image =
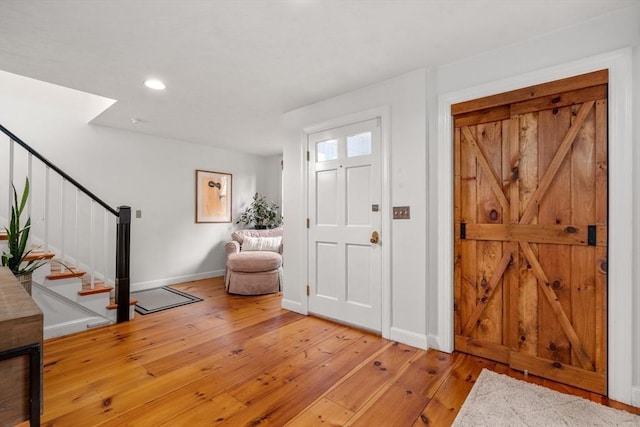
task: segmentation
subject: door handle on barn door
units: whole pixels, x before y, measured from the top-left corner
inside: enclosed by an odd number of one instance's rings
[[[377,244],[379,240],[379,234],[377,231],[373,231],[373,232],[370,239],[370,243],[375,244]]]

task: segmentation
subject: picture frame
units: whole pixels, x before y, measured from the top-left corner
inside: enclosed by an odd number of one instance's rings
[[[228,223],[232,222],[232,173],[201,170],[196,170],[196,195],[195,218],[195,223]]]

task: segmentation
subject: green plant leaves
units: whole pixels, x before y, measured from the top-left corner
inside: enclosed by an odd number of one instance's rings
[[[11,209],[11,217],[9,222],[9,226],[5,228],[7,235],[8,252],[4,252],[1,257],[2,265],[8,267],[15,275],[30,273],[46,263],[39,261],[29,261],[23,266],[24,259],[32,250],[26,250],[31,226],[31,221],[29,217],[22,228],[20,220],[28,201],[30,188],[28,178],[26,178],[24,189],[19,202],[17,192],[15,187],[12,183],[13,195],[13,205]]]
[[[249,207],[242,212],[235,224],[242,223],[249,225],[252,224],[259,226],[275,227],[282,224],[282,218],[278,211],[279,207],[273,201],[269,202],[265,196],[261,196],[259,193],[255,193],[253,200]]]

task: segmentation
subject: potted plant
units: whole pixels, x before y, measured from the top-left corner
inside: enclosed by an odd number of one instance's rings
[[[1,256],[1,260],[2,266],[7,266],[29,293],[31,293],[31,281],[33,271],[45,264],[47,261],[37,260],[24,261],[25,257],[29,255],[32,250],[26,250],[31,223],[28,217],[23,227],[21,224],[21,216],[26,206],[29,194],[29,181],[27,177],[25,181],[25,185],[23,193],[19,202],[16,188],[12,183],[13,193],[13,205],[11,209],[11,215],[9,226],[5,228],[8,250],[3,252]]]
[[[253,196],[253,200],[251,203],[240,215],[235,224],[242,223],[247,225],[254,224],[256,229],[263,229],[276,227],[282,224],[282,217],[279,213],[279,208],[273,201],[269,202],[265,199],[267,198],[257,193]]]

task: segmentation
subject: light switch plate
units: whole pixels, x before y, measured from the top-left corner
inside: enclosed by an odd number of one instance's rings
[[[394,206],[393,209],[393,219],[410,219],[410,207],[408,206]]]
[[[140,210],[136,210],[135,213],[135,217],[138,218],[142,218],[142,211]]]

